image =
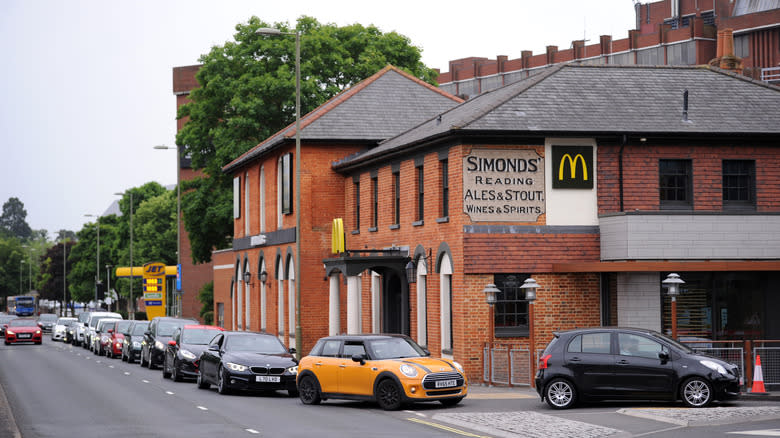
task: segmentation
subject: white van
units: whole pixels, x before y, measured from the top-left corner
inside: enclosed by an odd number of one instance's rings
[[[82,345],[86,348],[91,350],[93,346],[92,343],[92,337],[95,333],[95,329],[99,320],[105,318],[110,318],[123,319],[119,313],[103,311],[98,311],[94,312],[90,312],[88,319],[84,324],[85,329],[84,340]]]

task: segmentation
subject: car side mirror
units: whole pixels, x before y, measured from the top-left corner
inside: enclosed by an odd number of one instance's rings
[[[658,353],[658,355],[659,359],[663,362],[667,362],[670,358],[668,352],[662,351]]]
[[[168,345],[172,346],[176,346],[177,344],[175,340],[170,340],[168,343]]]
[[[211,351],[219,352],[220,350],[220,349],[219,345],[213,344],[214,345],[209,345],[208,350]]]
[[[109,329],[108,332],[110,334],[114,332],[114,330],[113,329]]]
[[[364,354],[353,354],[351,358],[353,362],[358,362],[362,365],[366,364],[365,363],[366,355]]]
[[[151,334],[151,332],[149,331],[147,331],[145,332],[144,333],[145,336],[150,336]]]
[[[425,348],[423,348],[423,352],[425,353],[425,356],[430,356],[431,354],[429,350]]]
[[[288,350],[289,353],[292,354],[296,354],[297,351],[296,350],[294,347],[290,347]]]

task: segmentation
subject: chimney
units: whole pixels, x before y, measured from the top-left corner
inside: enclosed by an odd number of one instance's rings
[[[526,69],[530,68],[530,59],[533,55],[532,51],[527,50],[523,50],[522,52],[521,50],[521,59],[522,69]]]
[[[709,65],[718,67],[722,69],[731,71],[735,73],[742,74],[743,72],[743,65],[742,60],[734,55],[733,29],[728,28],[718,32],[717,47],[717,57],[709,62]]]
[[[550,65],[555,63],[555,54],[558,50],[557,46],[552,45],[550,46],[546,46],[546,62],[549,66]]]

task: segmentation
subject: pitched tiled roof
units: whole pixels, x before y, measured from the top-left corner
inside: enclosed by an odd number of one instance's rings
[[[560,64],[539,74],[473,98],[365,152],[341,161],[334,168],[349,167],[358,163],[441,137],[469,133],[477,134],[508,133],[524,135],[591,135],[611,133],[677,135],[715,134],[732,135],[779,135],[780,131],[777,115],[780,108],[780,87],[775,87],[715,68],[703,66],[672,67],[638,66],[590,66],[574,64]],[[688,89],[688,117],[683,121],[683,92]]]
[[[301,141],[323,140],[336,141],[359,141],[368,144],[375,144],[409,129],[423,121],[462,102],[462,100],[424,82],[392,66],[387,66],[372,76],[339,94],[301,118]],[[224,167],[222,172],[229,172],[287,141],[295,138],[295,124],[293,123],[267,139]]]

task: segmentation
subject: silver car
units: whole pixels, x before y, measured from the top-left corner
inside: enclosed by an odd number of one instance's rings
[[[61,317],[57,319],[57,320],[52,330],[52,336],[51,334],[52,341],[62,341],[65,339],[66,331],[68,326],[67,323],[71,321],[75,321],[77,318],[67,317]]]

